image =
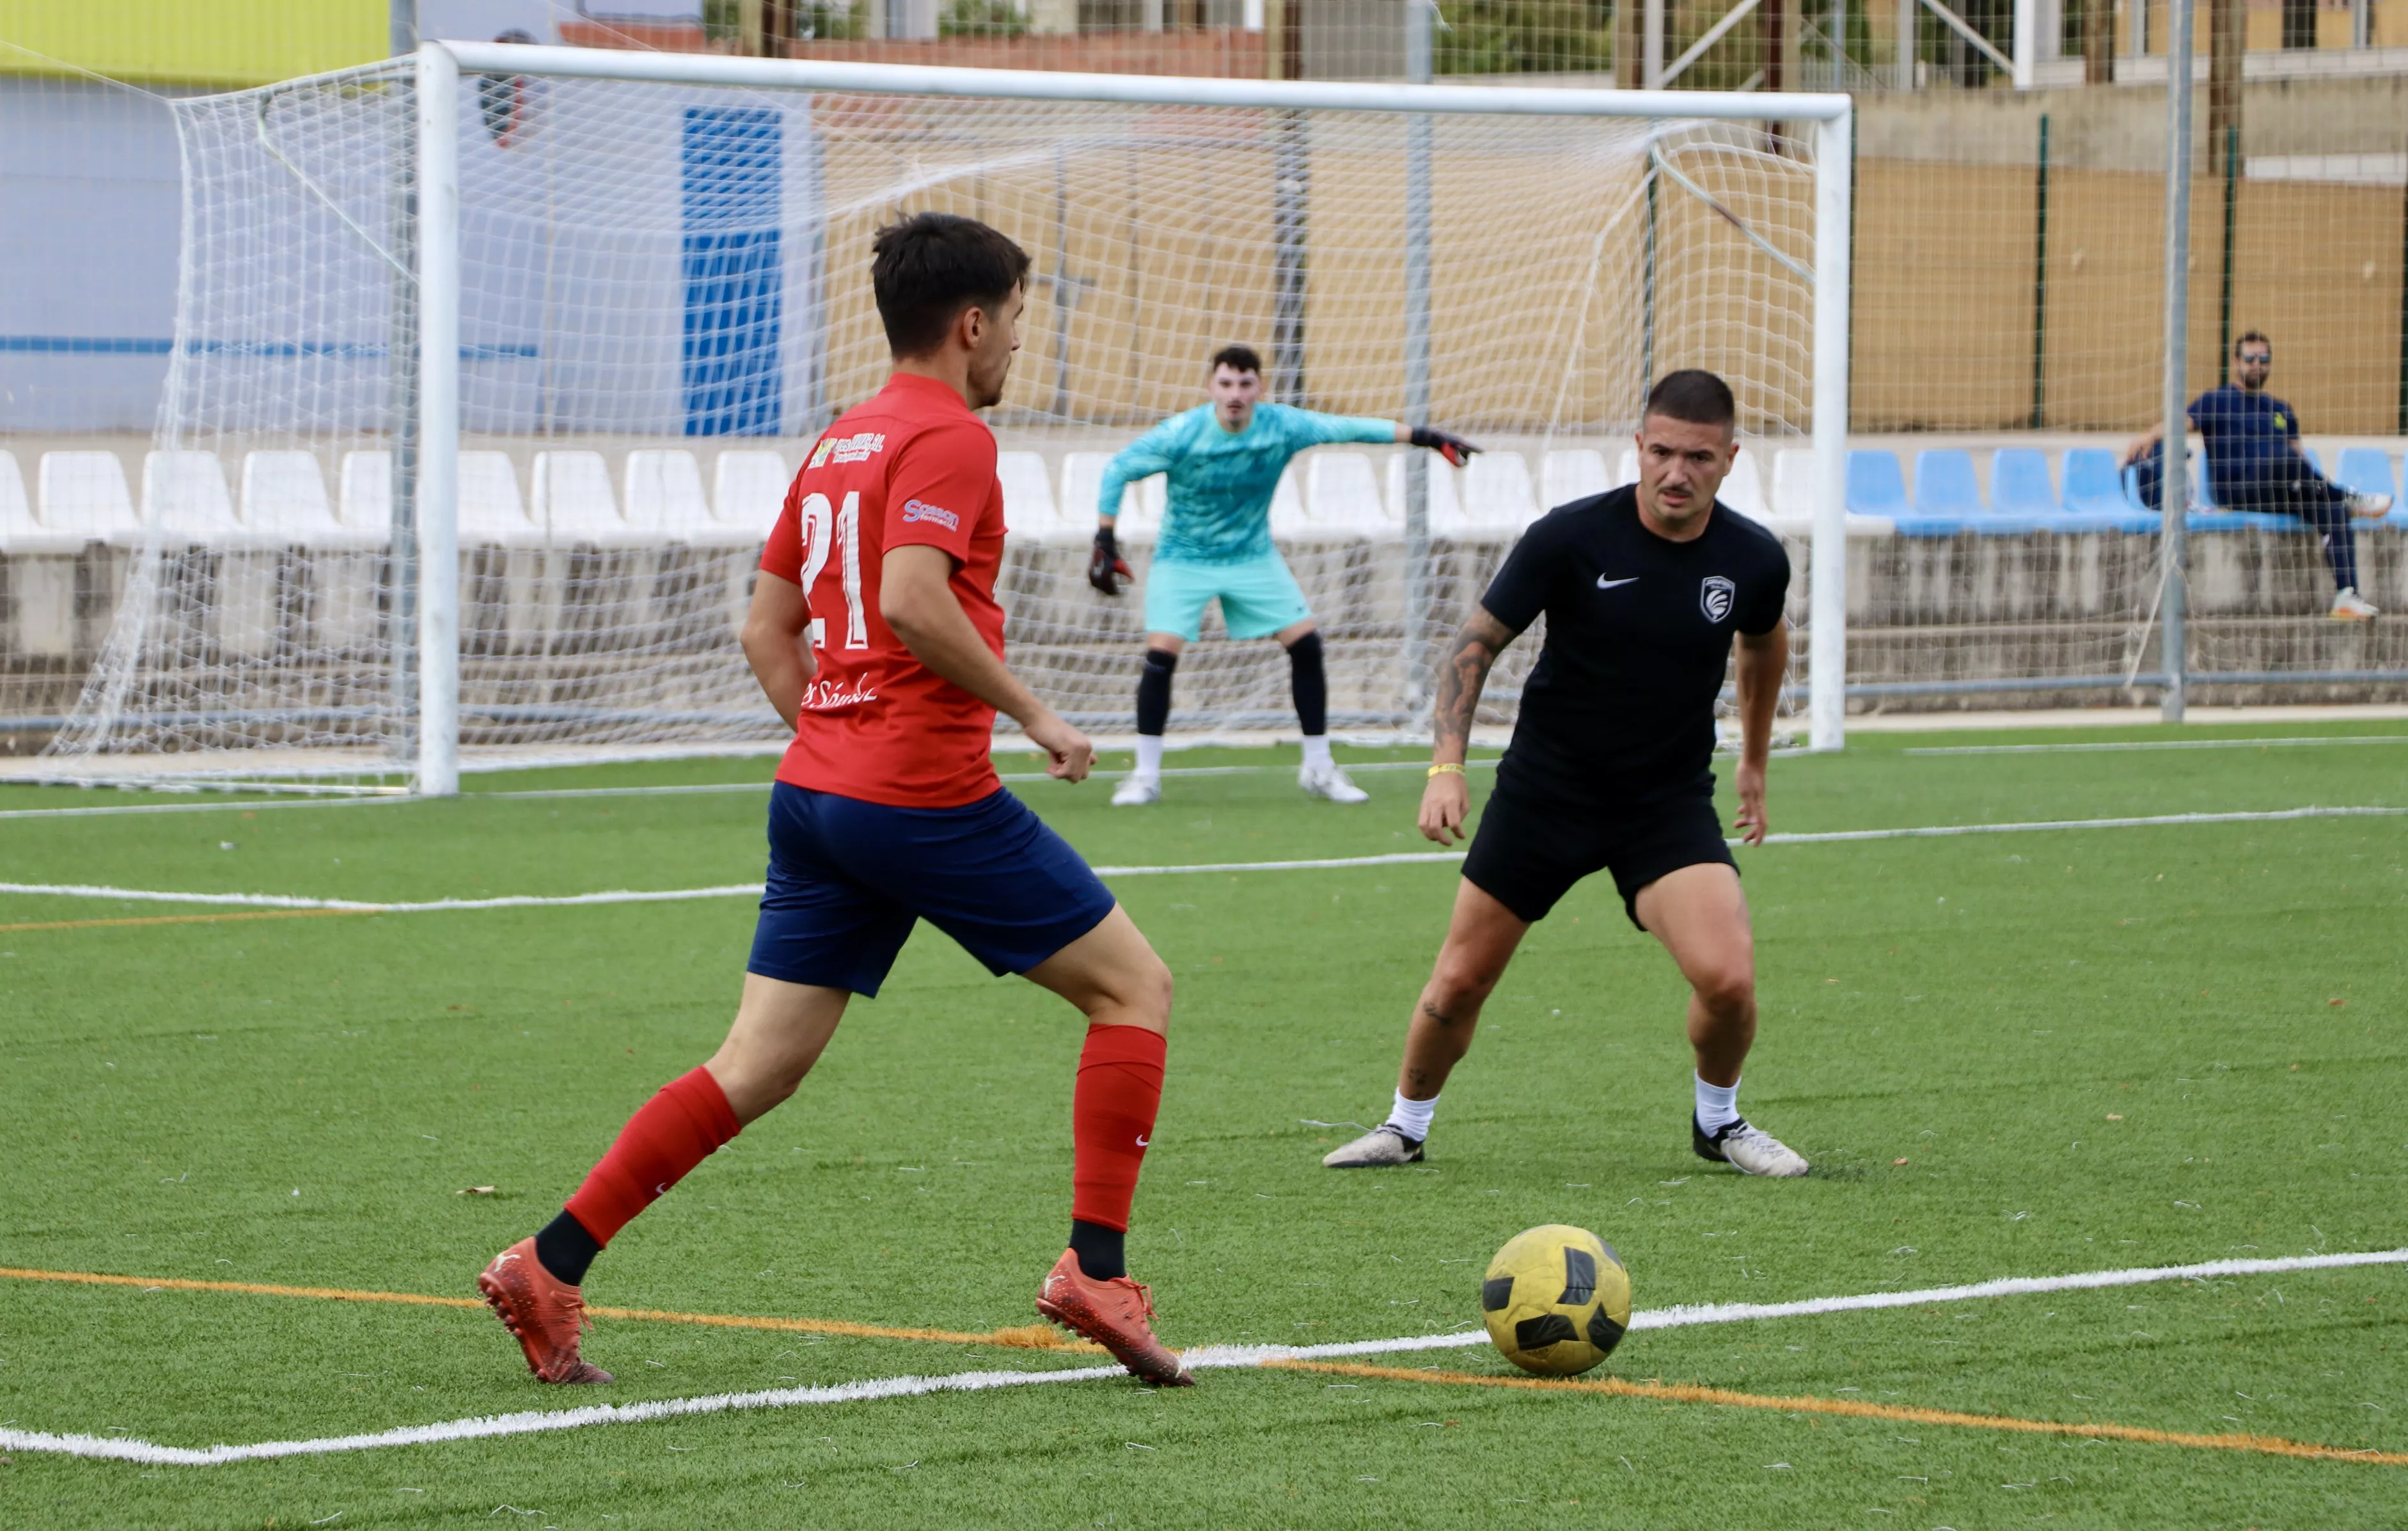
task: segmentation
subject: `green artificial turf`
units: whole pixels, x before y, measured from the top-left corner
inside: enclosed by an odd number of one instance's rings
[[[2028,1275],[2408,1245],[2407,819],[2372,816],[1778,845],[1740,853],[1756,921],[1763,1024],[1742,1105],[1816,1163],[1806,1181],[1748,1182],[1689,1155],[1678,979],[1598,878],[1532,933],[1444,1099],[1426,1165],[1341,1177],[1317,1158],[1384,1109],[1405,1016],[1436,948],[1456,873],[1445,863],[1120,877],[1115,888],[1178,975],[1168,1083],[1130,1243],[1170,1343],[1336,1341],[1436,1333],[1477,1323],[1480,1266],[1512,1233],[1549,1220],[1596,1228],[1629,1263],[1640,1306],[1801,1298]],[[1277,1371],[1215,1371],[1183,1394],[1108,1381],[752,1412],[196,1469],[15,1453],[0,1463],[0,1525],[1126,1526],[2395,1526],[2408,1517],[2408,1468],[1648,1400]],[[462,1295],[485,1259],[549,1217],[635,1105],[713,1048],[733,1005],[752,926],[746,900],[0,932],[0,1266]],[[798,1099],[748,1131],[621,1236],[587,1282],[596,1304],[983,1332],[1021,1324],[1066,1232],[1074,1015],[922,931],[879,1001],[861,1002]],[[482,1311],[0,1280],[0,1423],[183,1445],[299,1439],[519,1410],[1084,1360],[1022,1350],[609,1321],[588,1348],[621,1381],[588,1394],[538,1389]],[[1633,1335],[1607,1370],[1729,1389],[2408,1452],[2407,1273],[2396,1266],[2069,1293]],[[459,801],[0,819],[0,881],[388,901],[704,887],[758,878],[762,793],[514,797],[512,793],[766,781],[760,758],[474,777]],[[1801,831],[2408,802],[2408,744],[1958,756],[1914,753],[1976,744],[2246,735],[2234,729],[1858,736],[1845,754],[1774,762],[1773,828]],[[1173,766],[1259,769],[1174,777],[1158,809],[1111,811],[1105,783],[1016,787],[1097,864],[1152,866],[1426,851],[1411,826],[1420,771],[1363,772],[1363,808],[1304,802],[1273,754],[1188,752]],[[153,917],[194,906],[0,893],[0,924]],[[0,787],[0,811],[194,803],[194,798]],[[1370,1360],[1505,1375],[1502,1359],[1478,1348]],[[2290,726],[2261,734],[2408,734],[2408,726]]]

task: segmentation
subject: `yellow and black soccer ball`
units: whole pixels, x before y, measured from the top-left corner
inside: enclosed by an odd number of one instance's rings
[[[1571,1376],[1590,1370],[1603,1362],[1627,1332],[1631,1311],[1630,1276],[1612,1248],[1590,1231],[1566,1225],[1542,1225],[1517,1235],[1498,1252],[1487,1268],[1481,1293],[1486,1329],[1498,1350],[1517,1366],[1539,1376]]]

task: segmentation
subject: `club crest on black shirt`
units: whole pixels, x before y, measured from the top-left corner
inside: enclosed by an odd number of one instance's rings
[[[1729,615],[1736,594],[1736,586],[1730,579],[1718,574],[1705,576],[1700,585],[1700,601],[1702,609],[1711,622],[1719,624]]]
[[[1701,535],[1677,543],[1649,531],[1639,518],[1634,486],[1559,506],[1530,527],[1505,560],[1481,601],[1489,614],[1517,634],[1546,616],[1545,643],[1525,687],[1512,742],[1499,769],[1498,787],[1587,802],[1710,789],[1716,700],[1727,672],[1735,631],[1756,637],[1770,631],[1783,616],[1790,575],[1789,558],[1773,534],[1717,502]]]

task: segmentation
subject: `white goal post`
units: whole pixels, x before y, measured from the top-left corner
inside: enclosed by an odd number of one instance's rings
[[[1843,94],[1656,92],[1245,80],[953,68],[630,52],[468,42],[426,42],[418,54],[422,288],[419,384],[425,424],[418,504],[421,584],[420,726],[417,790],[433,796],[456,793],[459,769],[456,503],[459,383],[458,130],[463,73],[1016,100],[1446,115],[1479,114],[1813,123],[1814,172],[1812,440],[1817,476],[1809,581],[1812,594],[1809,709],[1812,748],[1829,751],[1844,744],[1845,485],[1853,99]],[[1408,546],[1426,542],[1426,505],[1408,508]]]
[[[448,796],[479,763],[775,747],[775,729],[736,646],[732,623],[784,480],[839,411],[876,388],[885,363],[867,290],[867,238],[881,222],[931,206],[994,221],[1036,254],[1022,354],[995,424],[1006,455],[1008,657],[1073,722],[1120,732],[1137,668],[1135,599],[1096,597],[1081,576],[1102,461],[1150,424],[1198,399],[1204,356],[1232,339],[1263,345],[1269,397],[1332,412],[1445,426],[1493,448],[1460,472],[1412,450],[1318,451],[1283,486],[1271,525],[1330,634],[1332,723],[1393,737],[1426,727],[1428,657],[1532,513],[1614,484],[1650,377],[1684,365],[1722,371],[1738,391],[1751,477],[1782,486],[1773,527],[1792,546],[1813,747],[1840,748],[1844,726],[1853,103],[1844,95],[1297,82],[965,69],[429,41],[410,59],[179,105],[187,205],[177,345],[153,466],[200,509],[150,519],[104,655],[51,755],[87,778],[145,755],[150,774],[341,777]],[[1182,667],[1175,724],[1218,730],[1288,724],[1284,672],[1259,644],[1205,643]],[[1159,480],[1132,487],[1122,522],[1141,570],[1161,512]],[[1537,634],[1498,667],[1484,717],[1510,721]]]

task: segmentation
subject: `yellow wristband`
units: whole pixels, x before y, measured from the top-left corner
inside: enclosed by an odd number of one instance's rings
[[[1455,762],[1442,762],[1431,765],[1426,773],[1429,777],[1434,778],[1441,774],[1453,774],[1461,775],[1465,773],[1465,768],[1463,764]]]

